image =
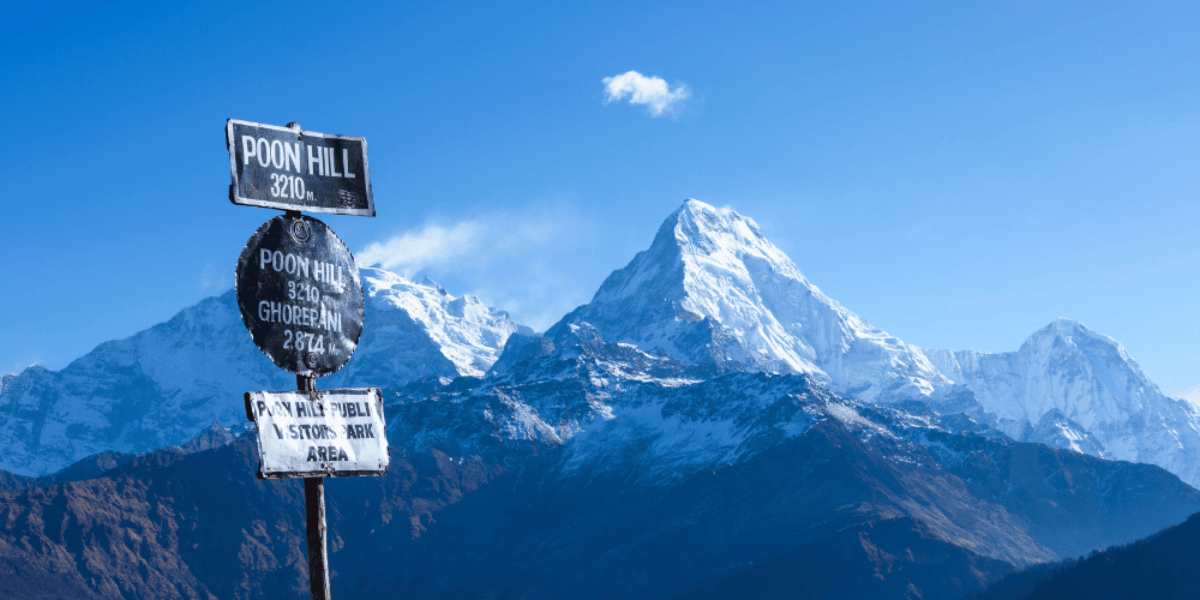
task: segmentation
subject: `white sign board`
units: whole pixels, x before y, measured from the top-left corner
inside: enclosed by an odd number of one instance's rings
[[[265,479],[375,475],[386,473],[389,461],[381,392],[376,388],[365,388],[307,392],[291,391],[272,392],[264,391],[246,392],[245,397],[248,418],[256,423],[260,455],[259,477]]]

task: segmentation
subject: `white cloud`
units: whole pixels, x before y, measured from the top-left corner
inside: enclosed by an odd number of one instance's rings
[[[581,224],[575,216],[558,207],[539,206],[517,211],[497,211],[450,223],[431,220],[418,228],[400,233],[382,242],[370,243],[357,257],[357,262],[364,265],[377,265],[409,277],[425,271],[457,272],[490,270],[498,263],[507,262],[515,257],[539,252],[568,241],[574,236],[565,230]]]
[[[416,230],[404,232],[383,242],[371,243],[360,253],[357,262],[367,265],[378,265],[410,277],[414,274],[432,267],[453,266],[464,259],[473,255],[482,247],[487,245],[486,240],[496,234],[484,222],[469,220],[447,226],[435,223],[428,223]]]
[[[605,104],[628,97],[631,104],[646,106],[653,117],[676,114],[683,104],[691,95],[686,85],[680,84],[672,90],[664,79],[657,77],[648,77],[632,70],[612,77],[607,77],[602,80],[605,86]]]
[[[587,301],[603,274],[581,266],[596,253],[597,236],[576,208],[561,204],[537,204],[515,210],[491,212],[460,220],[434,219],[382,241],[369,244],[355,255],[359,265],[380,266],[414,280],[427,276],[441,284],[453,295],[472,294],[478,296],[485,302],[508,311],[516,321],[542,331],[572,308]]]

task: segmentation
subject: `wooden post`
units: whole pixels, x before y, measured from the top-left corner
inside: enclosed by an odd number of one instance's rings
[[[312,477],[304,479],[306,515],[306,533],[308,556],[308,567],[310,579],[310,595],[312,600],[331,600],[328,572],[327,531],[323,485],[323,478]],[[297,375],[297,383],[298,391],[307,392],[315,392],[315,378]]]

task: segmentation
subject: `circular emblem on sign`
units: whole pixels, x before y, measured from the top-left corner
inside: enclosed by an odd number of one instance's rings
[[[364,306],[362,285],[353,256],[343,242],[322,222],[307,216],[281,215],[263,224],[251,238],[239,257],[235,283],[240,312],[255,344],[280,368],[302,376],[319,377],[334,373],[347,363],[356,348],[362,329]]]
[[[292,224],[290,231],[293,238],[299,243],[304,244],[309,240],[311,233],[311,229],[307,223],[302,219],[295,219]]]

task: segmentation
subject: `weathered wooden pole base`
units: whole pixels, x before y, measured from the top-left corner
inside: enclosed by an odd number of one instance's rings
[[[306,513],[306,532],[308,552],[308,562],[310,581],[310,592],[312,600],[331,600],[328,573],[327,533],[323,487],[323,478],[304,478]]]

